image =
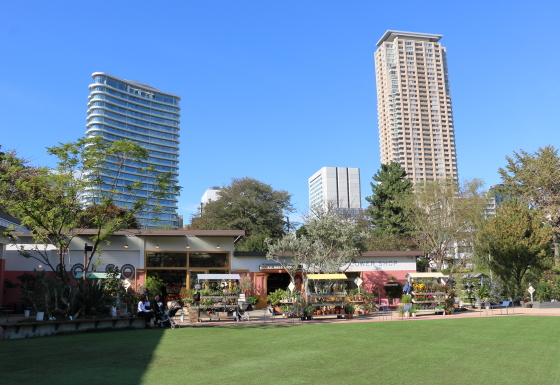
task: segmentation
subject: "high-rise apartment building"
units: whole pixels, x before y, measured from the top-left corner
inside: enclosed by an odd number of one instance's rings
[[[406,170],[409,179],[414,182],[451,178],[458,180],[458,175],[453,116],[449,83],[446,49],[439,42],[443,35],[388,30],[377,43],[378,48],[375,54],[381,163],[386,164],[396,161]]]
[[[309,205],[311,216],[321,212],[332,212],[347,216],[354,216],[361,208],[360,173],[359,168],[331,167],[323,167],[309,178],[308,182],[309,194]]]
[[[139,193],[146,198],[154,188],[154,179],[141,176],[139,169],[151,165],[158,171],[171,173],[175,184],[178,176],[179,125],[180,111],[179,104],[180,96],[164,92],[148,85],[123,79],[101,72],[97,72],[92,74],[93,82],[89,87],[90,91],[86,132],[86,136],[101,135],[108,141],[127,139],[140,144],[149,150],[149,158],[142,162],[127,165],[126,170],[120,173],[116,186],[122,186],[141,179],[144,189]],[[165,227],[178,228],[177,209],[177,196],[173,194],[165,200],[156,201],[163,207],[163,213],[145,212],[137,218],[144,228]],[[125,208],[133,198],[123,189],[120,195],[115,198],[115,203]],[[108,160],[106,172],[110,175],[114,174],[115,165]],[[152,220],[157,217],[157,221]]]

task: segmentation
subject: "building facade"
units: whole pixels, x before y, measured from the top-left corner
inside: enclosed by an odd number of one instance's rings
[[[282,266],[266,258],[266,252],[243,252],[235,251],[235,242],[246,234],[244,230],[123,230],[115,233],[110,240],[91,261],[95,263],[96,272],[103,273],[116,266],[121,270],[121,278],[129,280],[135,290],[139,290],[146,277],[159,277],[164,283],[167,300],[178,300],[181,289],[185,287],[193,288],[198,281],[198,274],[237,274],[250,277],[255,286],[255,294],[260,297],[258,308],[266,307],[267,295],[278,289],[286,290],[290,282],[290,276]],[[383,285],[389,281],[406,282],[406,274],[416,271],[416,258],[424,254],[419,251],[367,251],[353,262],[339,268],[346,276],[345,282],[348,289],[356,288],[356,277],[363,281],[362,288],[371,291],[375,285],[382,288],[380,301],[381,305],[388,305],[388,300],[383,291]],[[23,246],[31,254],[35,254],[35,245],[47,252],[51,266],[57,266],[58,258],[54,246],[28,244],[24,237],[20,237],[21,244],[16,245],[10,244],[3,247],[4,252],[0,257],[5,264],[4,277],[13,282],[20,282],[17,277],[26,272],[37,270],[51,271],[45,264],[33,258],[25,258],[18,251]],[[72,286],[83,272],[84,244],[91,243],[91,237],[95,235],[95,229],[81,229],[79,235],[72,239],[65,260],[67,271],[71,277]],[[7,289],[1,306],[12,306],[21,301],[20,288]],[[296,284],[301,284],[303,272],[297,272]]]
[[[323,167],[308,179],[309,199],[309,204],[310,214],[313,216],[321,212],[334,212],[339,214],[353,216],[361,209],[360,173],[359,168],[333,167]]]
[[[94,82],[89,86],[90,92],[88,106],[86,132],[86,136],[102,135],[104,139],[111,141],[126,139],[134,141],[149,150],[149,158],[142,162],[135,162],[119,173],[116,183],[120,187],[140,179],[143,183],[143,190],[139,193],[144,197],[149,197],[154,188],[154,179],[141,176],[140,169],[147,166],[153,166],[158,172],[171,172],[175,184],[178,177],[180,97],[134,81],[124,80],[102,72],[96,72],[92,76]],[[152,201],[163,207],[163,213],[145,212],[137,218],[144,228],[164,227],[177,228],[178,224],[177,212],[177,196],[173,193],[165,200]],[[115,197],[115,204],[125,207],[135,198],[122,189],[122,193]],[[107,175],[114,174],[115,165],[109,159],[106,168]]]
[[[454,125],[448,71],[446,49],[439,42],[443,35],[388,30],[377,43],[378,48],[375,55],[378,107],[378,118],[381,160],[384,165],[395,161],[404,168],[410,180],[416,182],[450,178],[458,180],[458,174]]]
[[[210,201],[214,201],[218,199],[219,197],[219,192],[221,188],[221,187],[217,186],[213,186],[208,189],[205,192],[201,198],[201,204],[204,205],[210,202]]]

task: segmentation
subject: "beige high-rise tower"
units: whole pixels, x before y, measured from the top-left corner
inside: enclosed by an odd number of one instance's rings
[[[406,170],[409,179],[414,182],[451,178],[458,180],[454,127],[445,48],[439,42],[443,35],[428,34],[388,30],[377,43],[378,48],[375,54],[381,162],[387,164],[396,161]]]

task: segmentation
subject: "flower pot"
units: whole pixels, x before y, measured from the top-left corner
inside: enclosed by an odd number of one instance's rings
[[[25,317],[29,317],[30,315],[30,310],[24,310],[24,315]]]
[[[36,321],[43,321],[44,317],[44,312],[37,312],[36,319]]]
[[[349,313],[348,315],[347,313],[347,318],[350,319],[354,318],[353,317],[353,314]]]
[[[411,313],[413,318],[416,318],[416,314],[418,313]]]

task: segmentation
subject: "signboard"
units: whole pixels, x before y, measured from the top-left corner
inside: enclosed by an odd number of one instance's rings
[[[292,293],[295,288],[295,286],[293,282],[289,282],[291,283],[287,286]]]
[[[277,264],[264,264],[259,266],[259,270],[283,270],[285,269],[283,265]],[[293,267],[293,265],[287,265],[288,268],[292,269]]]
[[[409,271],[416,271],[416,262],[415,258],[403,257],[394,257],[388,258],[363,259],[345,266],[348,269],[340,269],[347,272],[376,271],[394,271],[398,270]]]
[[[361,286],[361,285],[363,282],[363,280],[359,277],[357,277],[354,281],[354,282],[357,286]]]

